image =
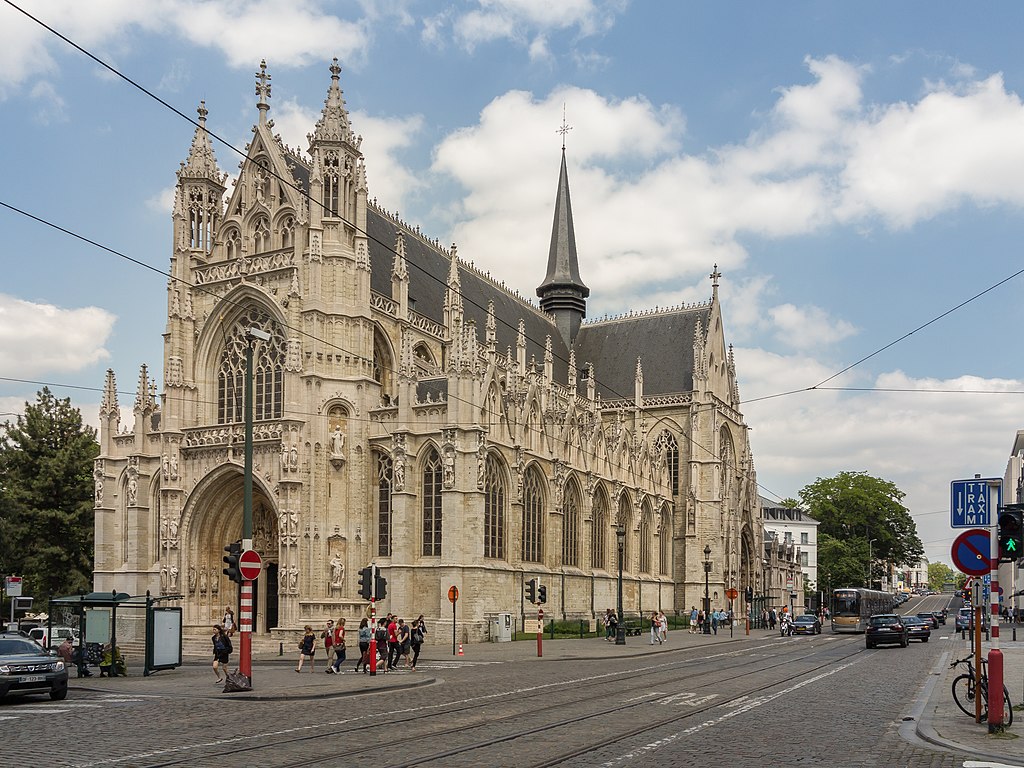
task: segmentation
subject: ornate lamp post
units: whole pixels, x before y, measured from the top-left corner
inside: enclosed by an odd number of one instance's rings
[[[624,527],[620,524],[616,529],[618,557],[617,603],[617,608],[618,624],[617,622],[615,645],[626,645],[626,630],[623,615],[622,587],[623,571],[624,547],[626,532]]]
[[[705,557],[704,561],[705,581],[704,610],[704,634],[711,634],[710,608],[709,585],[709,576],[711,569],[710,555],[711,551],[710,545],[706,545],[703,551]]]

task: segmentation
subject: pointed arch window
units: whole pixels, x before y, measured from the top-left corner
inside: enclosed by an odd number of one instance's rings
[[[603,569],[607,568],[606,553],[606,544],[608,524],[608,510],[607,499],[602,491],[595,495],[593,507],[593,519],[591,549],[591,566],[596,569]]]
[[[503,474],[496,458],[488,454],[485,465],[484,492],[484,556],[488,558],[504,559],[505,555],[505,541],[504,534],[505,522],[506,494]]]
[[[543,494],[539,478],[535,469],[529,468],[526,473],[523,483],[523,536],[522,559],[527,562],[541,562],[542,549]]]
[[[623,541],[622,558],[622,565],[623,571],[629,571],[630,555],[630,541],[632,534],[632,520],[631,505],[626,493],[619,497],[619,508],[616,520],[617,526],[623,529],[626,534]]]
[[[678,442],[672,433],[665,429],[655,442],[655,449],[663,458],[667,466],[667,470],[671,489],[673,495],[677,495],[679,491],[679,453]]]
[[[259,253],[271,250],[270,232],[270,228],[268,219],[264,217],[260,217],[255,223],[253,231],[253,253]]]
[[[645,509],[641,517],[639,532],[639,572],[644,573],[651,573],[652,538],[652,519],[650,511]]]
[[[225,235],[225,255],[228,260],[236,259],[241,257],[241,242],[239,233],[237,229],[233,228]]]
[[[580,495],[575,482],[568,482],[563,495],[562,511],[563,515],[562,536],[562,565],[579,567],[579,537],[580,515]]]
[[[431,450],[424,464],[422,479],[422,512],[423,556],[440,556],[442,552],[442,485],[443,471],[441,459],[436,450]]]
[[[235,322],[226,340],[221,356],[217,377],[217,420],[219,424],[243,422],[244,418],[244,403],[246,360],[246,353],[249,342],[247,332],[249,328],[257,328],[271,334],[270,342],[253,341],[253,419],[258,420],[280,419],[283,411],[283,372],[285,340],[279,327],[261,309],[253,307]]]
[[[288,215],[281,223],[281,248],[290,248],[294,246],[294,234],[295,224],[294,217]]]
[[[377,556],[387,557],[391,556],[392,536],[392,459],[387,455],[379,452],[376,456],[376,478],[374,492],[374,499],[377,524]]]
[[[372,374],[373,379],[381,385],[381,400],[386,405],[391,405],[391,390],[393,365],[389,346],[384,335],[379,329],[375,329],[374,339]]]
[[[669,512],[666,508],[662,513],[659,537],[659,573],[663,575],[668,575],[671,570],[671,548],[673,535],[672,530],[672,520]]]
[[[323,199],[324,215],[337,217],[339,209],[339,197],[340,163],[338,151],[327,151],[324,156],[323,163]]]

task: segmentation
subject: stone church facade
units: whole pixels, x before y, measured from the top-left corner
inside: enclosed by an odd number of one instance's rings
[[[121,424],[116,380],[108,371],[101,411],[101,453],[95,464],[95,589],[181,596],[187,631],[199,636],[237,600],[237,586],[222,575],[223,546],[241,537],[244,451],[243,400],[246,346],[254,344],[254,543],[266,566],[257,584],[257,635],[269,639],[330,617],[357,620],[368,608],[358,595],[357,572],[373,561],[389,582],[380,610],[427,618],[435,639],[451,635],[450,585],[458,586],[457,624],[461,639],[480,639],[494,613],[534,616],[524,597],[524,582],[537,577],[547,588],[546,617],[594,619],[616,604],[619,528],[623,529],[623,610],[685,612],[705,595],[704,547],[711,547],[709,585],[713,606],[727,607],[726,589],[739,589],[735,609],[742,614],[744,587],[761,591],[763,538],[752,456],[739,403],[734,358],[724,336],[715,269],[709,302],[585,321],[588,290],[580,276],[563,146],[547,269],[534,305],[372,201],[360,143],[349,122],[335,60],[323,111],[310,136],[308,153],[289,148],[273,132],[265,64],[257,76],[258,120],[238,179],[229,195],[207,134],[205,104],[188,155],[177,172],[161,383],[141,366],[132,427]],[[541,272],[543,255],[523,253],[522,264]],[[270,341],[247,339],[250,327],[266,332]]]

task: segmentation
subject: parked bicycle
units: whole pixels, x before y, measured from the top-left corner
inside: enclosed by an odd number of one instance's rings
[[[988,714],[988,691],[987,662],[983,657],[981,661],[982,665],[980,683],[975,680],[975,669],[970,656],[953,661],[950,668],[960,665],[966,665],[968,672],[957,676],[952,683],[952,692],[954,700],[961,711],[971,717],[975,717],[975,698],[980,687],[982,720],[987,720]],[[1003,725],[1008,726],[1013,724],[1013,710],[1007,687],[1003,685]]]

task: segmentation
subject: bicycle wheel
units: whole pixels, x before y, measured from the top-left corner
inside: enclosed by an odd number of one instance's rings
[[[975,686],[974,681],[971,675],[965,673],[960,675],[955,678],[952,684],[952,694],[955,702],[961,711],[972,718],[975,717]]]

